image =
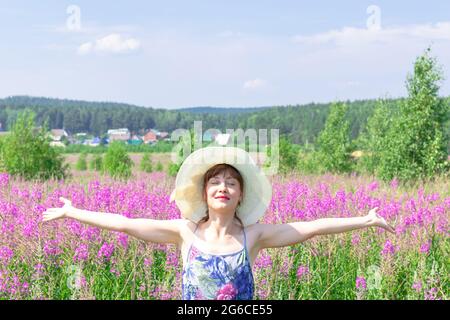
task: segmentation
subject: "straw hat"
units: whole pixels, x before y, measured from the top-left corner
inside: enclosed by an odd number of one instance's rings
[[[243,198],[240,205],[236,209],[237,215],[246,226],[256,223],[264,214],[270,203],[272,195],[272,187],[269,180],[245,150],[234,147],[207,147],[195,151],[186,158],[182,164],[176,177],[175,188],[170,197],[170,202],[174,201],[179,209],[183,217],[192,221],[198,223],[200,219],[206,216],[207,205],[203,198],[203,178],[206,171],[215,165],[224,163],[232,166],[238,170],[244,181]]]

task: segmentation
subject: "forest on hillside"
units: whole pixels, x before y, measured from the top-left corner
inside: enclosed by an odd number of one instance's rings
[[[202,129],[217,128],[223,132],[227,129],[279,129],[281,134],[286,136],[295,144],[314,144],[319,134],[323,129],[330,107],[331,103],[279,106],[241,109],[204,107],[173,110],[150,108],[120,103],[104,102],[93,102],[22,96],[13,96],[0,100],[0,121],[3,130],[8,130],[16,120],[18,113],[27,108],[33,110],[36,114],[36,123],[40,125],[47,121],[49,129],[63,128],[71,134],[79,132],[85,132],[96,135],[101,135],[106,133],[108,129],[117,128],[127,128],[134,133],[141,133],[151,128],[169,132],[179,128],[193,128],[194,121],[202,120]],[[352,139],[357,138],[364,129],[368,119],[373,113],[377,100],[371,100],[343,101],[349,106],[347,115],[350,126],[350,134]],[[397,109],[404,99],[387,99],[390,108]],[[445,131],[450,135],[450,119],[445,126]],[[444,97],[445,102],[450,105],[450,97]]]

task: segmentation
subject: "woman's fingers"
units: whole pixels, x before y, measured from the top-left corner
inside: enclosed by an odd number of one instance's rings
[[[390,231],[394,234],[395,234],[395,230],[393,226],[389,225]]]
[[[60,201],[64,202],[65,206],[66,204],[71,205],[71,201],[63,197],[58,198],[60,199]]]

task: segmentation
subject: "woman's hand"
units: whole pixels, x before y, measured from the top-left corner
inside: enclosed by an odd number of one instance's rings
[[[374,207],[376,208],[371,209],[368,214],[367,217],[369,221],[369,225],[372,226],[380,227],[390,232],[395,234],[395,229],[390,225],[386,222],[384,218],[378,215],[376,211],[377,211],[378,207]]]
[[[67,217],[67,213],[75,208],[71,205],[71,201],[62,197],[59,197],[60,201],[64,202],[64,206],[61,208],[49,208],[44,212],[43,213],[43,220],[44,222],[48,221],[55,220]]]

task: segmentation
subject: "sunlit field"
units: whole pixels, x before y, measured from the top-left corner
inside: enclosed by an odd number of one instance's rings
[[[326,175],[320,176],[306,176],[292,174],[285,177],[281,176],[271,177],[273,185],[273,200],[264,219],[264,223],[283,223],[293,221],[307,221],[325,217],[346,217],[364,215],[373,207],[379,207],[378,213],[396,227],[396,236],[381,229],[371,228],[338,235],[321,236],[291,247],[264,250],[254,263],[255,299],[449,299],[449,241],[448,214],[450,210],[450,182],[442,179],[426,185],[403,188],[395,180],[386,184],[367,177]],[[59,197],[69,198],[75,207],[96,211],[118,213],[131,218],[174,219],[181,217],[174,203],[169,203],[169,196],[174,185],[174,179],[163,172],[145,173],[134,170],[134,178],[126,182],[114,181],[94,171],[74,172],[73,178],[64,182],[31,183],[17,180],[4,173],[0,177],[0,299],[181,299],[181,258],[176,246],[149,244],[123,234],[99,229],[68,219],[42,223],[42,212],[51,207],[62,207]]]

